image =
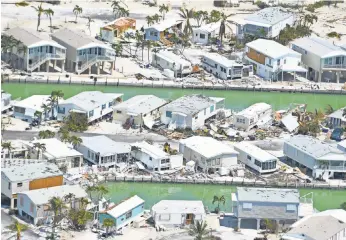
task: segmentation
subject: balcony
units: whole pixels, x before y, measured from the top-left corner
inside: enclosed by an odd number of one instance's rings
[[[110,54],[102,55],[91,54],[87,54],[87,55],[78,56],[77,58],[77,62],[87,62],[91,60],[102,61],[113,61],[115,60],[115,56]]]
[[[323,64],[323,68],[328,69],[342,69],[346,70],[346,63],[342,63],[344,64]]]

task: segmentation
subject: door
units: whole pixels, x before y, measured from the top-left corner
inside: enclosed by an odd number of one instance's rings
[[[189,225],[193,223],[193,214],[187,214],[186,217],[186,225]]]

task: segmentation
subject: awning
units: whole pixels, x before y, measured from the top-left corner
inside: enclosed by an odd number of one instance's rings
[[[292,72],[307,72],[307,69],[303,68],[304,67],[293,65],[289,65],[286,64],[282,65],[281,69],[283,70],[281,71]]]
[[[140,162],[136,162],[137,167],[142,170],[146,170],[145,169],[144,165]]]
[[[138,116],[139,114],[138,113],[128,112],[127,111],[127,115],[132,116]]]
[[[71,109],[70,112],[81,113],[85,113],[86,115],[86,111],[79,110],[75,109]]]
[[[188,115],[178,112],[172,112],[173,115],[180,115],[186,117]]]

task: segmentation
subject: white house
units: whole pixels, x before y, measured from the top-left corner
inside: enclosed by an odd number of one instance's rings
[[[159,118],[160,108],[168,102],[160,98],[153,95],[137,95],[115,106],[114,109],[113,119],[122,123],[123,124],[129,121],[129,125],[135,124],[139,125],[143,125],[143,124],[151,126],[150,122],[152,122],[158,118]]]
[[[113,112],[113,108],[117,103],[122,101],[123,94],[113,93],[105,93],[98,91],[85,91],[65,100],[63,103],[59,104],[57,119],[61,121],[62,120],[72,112],[78,113],[86,115],[89,123],[96,121],[103,118],[112,117]]]
[[[344,179],[346,176],[346,153],[335,146],[321,141],[317,139],[310,136],[296,135],[285,141],[284,146],[283,152],[287,159],[291,164],[299,167],[302,171],[308,175],[312,176],[314,178],[318,178],[326,180],[330,178],[337,179]]]
[[[324,80],[328,82],[335,82],[339,83],[341,78],[346,82],[346,48],[341,47],[334,44],[325,39],[317,37],[305,37],[292,41],[290,44],[291,48],[302,55],[302,63],[308,70],[308,75],[309,79],[320,82]]]
[[[22,140],[12,140],[10,141],[12,149],[9,152],[8,149],[1,147],[1,159],[9,159],[9,161],[8,161],[11,165],[11,161],[14,157],[14,159],[24,159],[28,157],[28,151],[27,142]]]
[[[196,167],[201,170],[208,173],[210,171],[214,172],[218,171],[222,168],[226,170],[229,174],[231,167],[237,165],[237,158],[238,152],[229,146],[225,144],[210,137],[193,136],[189,138],[180,140],[179,147],[179,152],[183,153],[183,156],[186,162],[193,161],[196,163]]]
[[[217,23],[211,23],[203,25],[197,28],[193,28],[193,30],[192,41],[195,43],[205,45],[209,44],[211,38],[215,38],[218,37],[220,28],[220,22],[215,22]]]
[[[85,137],[81,137],[82,143],[75,148],[83,154],[84,158],[91,164],[108,168],[122,165],[123,163],[127,164],[130,157],[131,148],[130,144],[123,142],[116,142],[105,136],[101,135],[102,136]]]
[[[244,142],[235,143],[234,148],[238,153],[239,153],[238,158],[239,161],[243,163],[250,168],[261,174],[274,172],[278,169],[278,165],[277,164],[278,160],[276,157],[269,153],[250,143],[242,141]]]
[[[192,73],[192,64],[181,56],[177,55],[171,51],[166,50],[162,50],[162,51],[152,53],[152,65],[163,69],[168,69],[174,72],[174,77],[176,77],[180,78],[188,75]]]
[[[205,209],[202,201],[195,201],[173,200],[163,200],[152,206],[151,213],[156,226],[160,226],[176,228],[179,227],[194,224],[198,221],[204,221],[206,217]]]
[[[135,143],[131,144],[132,148],[131,154],[134,159],[140,162],[137,162],[138,167],[143,170],[146,169],[150,171],[159,171],[179,169],[183,166],[183,156],[179,154],[177,155],[171,155],[165,152],[160,148],[143,141],[144,142]]]
[[[299,220],[290,226],[290,230],[288,232],[284,233],[281,239],[284,240],[346,240],[346,211],[339,209],[332,209],[313,214],[305,217]]]
[[[241,129],[248,130],[256,126],[260,126],[265,124],[271,121],[272,119],[272,114],[273,114],[271,105],[264,103],[256,103],[245,109],[235,114],[233,121],[234,126]]]
[[[217,77],[221,79],[226,80],[237,78],[241,78],[242,76],[243,67],[242,63],[239,63],[234,60],[231,60],[219,54],[215,53],[205,53],[202,58],[202,65],[204,69],[208,72],[213,74]]]
[[[6,168],[1,168],[1,187],[2,201],[6,199],[10,201],[11,208],[17,208],[17,194],[20,192],[49,187],[55,186],[59,186],[63,184],[63,174],[54,163],[42,163],[32,164],[17,166],[13,166]]]
[[[42,121],[52,116],[52,110],[44,112],[43,107],[42,109],[42,104],[49,105],[49,101],[48,100],[50,96],[51,95],[33,95],[21,101],[17,102],[13,105],[14,108],[13,117],[26,121],[31,123],[33,120],[41,118],[41,122]],[[57,107],[55,107],[54,112],[55,118],[57,115]],[[41,117],[37,115],[35,115],[35,112],[38,112],[42,114]]]
[[[283,82],[284,76],[284,72],[290,72],[294,73],[294,78],[296,73],[307,73],[307,70],[301,66],[301,54],[295,51],[272,40],[262,39],[257,39],[257,40],[250,42],[246,44],[246,51],[245,60],[249,63],[254,65],[254,73],[266,80],[277,80],[280,78]]]
[[[329,115],[327,116],[327,120],[331,126],[332,128],[345,127],[346,125],[346,116],[343,115],[345,108],[346,110],[346,105],[345,107],[339,109],[335,111]]]
[[[294,22],[295,22],[295,18],[294,14],[287,9],[280,7],[269,7],[256,12],[246,17],[245,18],[243,23],[237,25],[236,34],[238,39],[244,39],[245,35],[250,35],[265,38],[275,38],[279,36],[280,31],[287,27],[285,25],[293,26]]]
[[[71,201],[72,207],[78,209],[80,206],[80,199],[89,197],[84,189],[78,185],[64,185],[27,191],[18,193],[18,211],[19,215],[29,222],[35,225],[40,224],[45,224],[53,221],[54,214],[52,210],[51,210],[49,202],[52,197],[58,197],[63,199],[66,195],[70,194],[74,194],[74,197]],[[67,205],[70,206],[70,204]]]
[[[12,95],[2,90],[1,93],[1,112],[4,112],[8,110],[12,107],[11,101]]]
[[[41,139],[33,141],[27,144],[31,158],[35,158],[39,159],[41,158],[45,159],[49,162],[54,163],[60,167],[65,165],[68,169],[72,168],[81,167],[83,162],[83,155],[71,147],[67,146],[66,144],[55,138],[48,139]],[[36,149],[33,145],[36,143],[44,144],[45,147],[44,151]]]
[[[215,116],[220,110],[224,109],[224,98],[209,97],[202,95],[186,95],[179,98],[162,107],[161,110],[161,122],[168,125],[169,129],[184,128],[191,128],[193,131],[203,126],[204,126],[206,120],[210,118]]]

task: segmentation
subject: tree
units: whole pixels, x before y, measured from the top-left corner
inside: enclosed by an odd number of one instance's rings
[[[93,21],[89,15],[87,18],[87,21],[88,19],[87,26],[89,31],[89,35],[91,35],[91,23],[95,21],[94,20]]]
[[[39,134],[39,138],[42,139],[46,139],[55,137],[55,133],[49,130],[43,130],[45,131],[40,131]]]
[[[197,23],[197,27],[200,27],[202,25],[203,21],[207,20],[208,18],[208,13],[207,11],[203,11],[199,10],[201,11],[196,11],[193,13],[193,17],[196,21]]]
[[[334,111],[333,107],[329,104],[325,107],[325,114],[328,115],[334,112]]]
[[[97,190],[98,189],[94,186],[87,186],[86,191],[89,195],[89,198],[92,199],[94,198],[92,198],[93,192],[94,194]]]
[[[69,140],[69,141],[73,146],[75,149],[77,145],[78,146],[82,143],[82,139],[79,137],[75,136],[71,136]]]
[[[148,39],[145,43],[146,47],[147,45],[148,53],[148,63],[150,63],[150,50],[153,45],[153,41],[149,40]]]
[[[51,106],[47,104],[43,103],[41,106],[42,110],[43,108],[44,116],[44,120],[46,120],[48,115],[48,113],[51,109]]]
[[[346,108],[344,108],[343,111],[342,116],[345,117],[346,117]]]
[[[63,142],[68,142],[70,138],[69,131],[65,128],[67,127],[61,127],[59,131],[58,130],[59,137],[60,135],[60,140]]]
[[[123,51],[123,47],[121,43],[115,43],[117,44],[113,44],[112,47],[115,51],[116,55],[117,56],[121,56]]]
[[[108,190],[104,185],[100,185],[96,187],[96,191],[98,192],[98,201],[102,200],[102,199],[104,195],[108,194],[109,191]]]
[[[312,14],[306,14],[304,17],[304,23],[303,25],[307,27],[310,27],[313,23],[318,21],[318,17],[316,15]]]
[[[35,111],[34,113],[34,117],[38,120],[38,124],[40,125],[42,121],[42,112],[38,111]]]
[[[53,220],[52,233],[50,238],[53,239],[56,237],[55,230],[59,222],[63,217],[63,209],[67,208],[66,207],[64,202],[63,199],[62,199],[58,197],[52,197],[49,201],[50,209],[53,213]]]
[[[83,10],[82,7],[78,6],[80,5],[75,5],[74,9],[73,7],[73,12],[75,15],[76,16],[75,20],[76,24],[77,22],[78,15],[82,14]]]
[[[44,12],[45,14],[45,11],[42,6],[42,2],[38,7],[32,6],[30,7],[34,8],[37,13],[38,18],[37,27],[37,31],[39,31],[39,29],[41,18],[41,16]]]
[[[70,203],[70,207],[72,210],[72,204],[75,199],[75,194],[71,193],[70,193],[66,195],[62,198],[68,203]]]
[[[208,234],[207,225],[206,221],[196,221],[196,223],[192,225],[192,227],[189,232],[191,234],[189,235],[195,236],[195,240],[201,240],[206,239],[206,238]]]
[[[50,8],[45,10],[44,11],[45,15],[49,18],[50,22],[50,28],[51,32],[53,31],[52,22],[52,16],[54,15],[54,11]]]
[[[26,1],[23,1],[15,3],[15,6],[18,7],[24,7],[29,6],[29,2],[28,4]]]
[[[216,10],[212,10],[208,19],[208,23],[210,23],[217,22],[221,20],[221,12],[220,12]]]
[[[161,14],[163,20],[165,20],[165,15],[169,10],[169,9],[168,5],[163,4],[159,6],[159,11]]]
[[[105,218],[103,221],[103,225],[106,229],[106,234],[108,237],[109,229],[109,228],[113,227],[115,224],[114,220],[110,218]]]
[[[150,26],[155,23],[154,19],[150,16],[148,15],[146,18],[147,25]]]
[[[37,159],[41,159],[39,157],[41,152],[42,154],[45,150],[46,152],[46,147],[44,143],[41,143],[37,142],[33,144],[34,149],[37,151]]]
[[[58,101],[56,96],[52,94],[54,93],[52,92],[51,96],[49,97],[47,101],[48,101],[52,114],[51,113],[51,118],[54,119],[55,117],[55,109],[57,105],[57,101]]]
[[[84,114],[74,112],[70,112],[68,116],[65,118],[64,123],[62,127],[62,128],[66,129],[63,131],[81,132],[86,131],[88,128],[88,120],[86,115]]]
[[[192,27],[190,21],[194,14],[193,15],[194,11],[195,10],[191,9],[189,10],[185,8],[180,8],[179,15],[179,16],[185,20],[185,26],[183,31],[186,35],[190,35],[192,32]]]
[[[7,149],[9,156],[10,159],[11,157],[11,153],[14,148],[13,147],[11,142],[9,141],[7,142],[3,142],[1,145],[1,146],[3,149]]]
[[[84,230],[88,221],[92,220],[93,216],[92,213],[88,212],[85,208],[81,208],[81,209],[70,209],[67,216],[72,226],[75,230]]]
[[[222,44],[224,34],[225,36],[226,28],[226,24],[227,18],[233,15],[233,14],[226,15],[226,14],[222,12],[221,15],[221,20],[219,32],[221,46]]]
[[[161,17],[160,15],[156,14],[151,17],[154,22],[157,23],[160,21]]]
[[[14,223],[13,223],[7,227],[11,231],[16,233],[16,239],[19,240],[21,239],[21,233],[29,229],[30,228],[26,225],[22,224],[17,220],[15,220]]]
[[[219,197],[218,196],[214,196],[213,199],[212,204],[216,203],[217,202],[218,204],[216,208],[215,207],[215,212],[216,212],[218,213],[220,209],[220,203],[223,203],[224,206],[225,202],[226,201],[224,196],[223,195]]]
[[[342,209],[346,211],[346,202],[344,202],[340,205],[341,209]]]

